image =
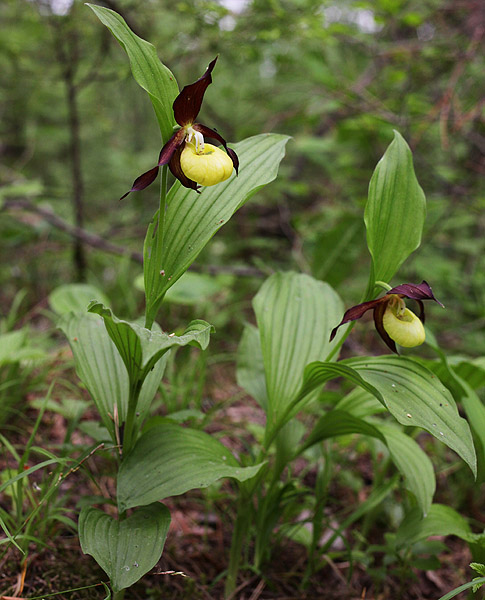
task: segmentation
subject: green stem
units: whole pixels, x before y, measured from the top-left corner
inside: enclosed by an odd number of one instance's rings
[[[164,226],[166,207],[168,171],[167,165],[163,165],[161,171],[160,200],[158,214],[158,223],[155,235],[155,244],[151,249],[151,253],[150,257],[144,256],[144,270],[148,269],[152,260],[160,261],[163,250]],[[146,298],[145,328],[151,329],[162,300],[153,302],[151,298]],[[145,288],[147,278],[145,272]],[[156,269],[160,269],[159,263]]]
[[[122,446],[122,457],[129,453],[135,442],[137,433],[136,420],[136,412],[142,381],[136,381],[135,385],[130,385],[128,408],[123,437]]]
[[[125,593],[125,589],[124,589],[117,592],[114,592],[112,596],[112,600],[123,600]]]
[[[391,290],[392,288],[390,285],[385,282],[378,280],[380,281],[375,281],[375,285],[376,285],[382,288],[387,292]]]
[[[231,542],[229,561],[225,585],[225,592],[224,597],[227,599],[233,595],[237,582],[237,577],[240,565],[243,546],[245,540],[249,529],[251,518],[250,519],[252,504],[246,496],[246,494],[240,494],[238,501],[236,520],[234,526]]]

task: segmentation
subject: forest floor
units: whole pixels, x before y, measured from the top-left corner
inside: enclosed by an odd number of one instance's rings
[[[381,573],[379,580],[356,561],[328,556],[322,557],[321,566],[303,583],[308,557],[304,547],[286,538],[283,543],[275,544],[270,563],[265,566],[263,574],[242,570],[233,600],[435,600],[470,579],[470,554],[467,545],[455,538],[446,538],[447,550],[439,556],[441,567],[434,570],[417,570],[409,568],[401,573],[395,564],[387,573],[384,564],[378,565]],[[125,594],[126,599],[223,600],[224,571],[227,566],[235,502],[232,484],[226,481],[218,493],[213,494],[209,502],[203,491],[189,492],[183,496],[164,500],[172,515],[171,527],[162,557],[157,565]],[[60,525],[46,542],[45,549],[32,546],[23,573],[18,551],[11,547],[7,552],[0,552],[0,599],[14,597],[29,599],[50,597],[67,600],[102,599],[106,595],[101,582],[109,580],[91,557],[82,553],[77,536]],[[218,366],[208,379],[211,383],[208,393],[213,403],[220,406],[211,422],[211,433],[232,432],[219,438],[237,454],[247,433],[247,422],[262,422],[263,413],[251,398],[242,397],[233,373]],[[87,467],[96,481],[96,487],[83,470],[72,473],[62,485],[68,515],[76,520],[79,498],[99,494],[99,488],[109,497],[115,497],[114,478],[106,474],[106,461],[97,454],[89,459]],[[61,443],[66,432],[66,422],[60,414],[46,412],[35,442],[46,449]],[[340,510],[349,502],[358,502],[343,485],[332,490],[332,509]],[[365,480],[372,472],[370,460],[363,454],[354,466]],[[11,442],[20,448],[27,443],[29,431],[16,434]],[[73,436],[73,444],[87,442],[77,431]],[[382,544],[383,531],[373,533],[375,544]],[[29,408],[31,419],[35,420],[36,410]]]

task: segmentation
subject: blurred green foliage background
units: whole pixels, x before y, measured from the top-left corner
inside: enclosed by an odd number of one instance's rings
[[[404,266],[394,283],[428,280],[447,311],[434,310],[428,321],[444,347],[476,356],[485,354],[485,195],[484,58],[485,4],[478,0],[111,0],[98,3],[120,12],[136,33],[154,44],[162,61],[173,71],[181,87],[199,77],[215,54],[220,55],[199,119],[234,142],[261,132],[279,132],[294,136],[277,181],[257,195],[218,234],[198,260],[199,269],[224,275],[224,291],[213,310],[205,309],[203,316],[237,339],[262,275],[277,269],[303,270],[334,285],[348,306],[359,301],[368,278],[369,261],[362,218],[370,176],[397,128],[413,149],[416,173],[428,199],[428,214],[422,246]],[[4,0],[0,5],[0,239],[0,308],[6,315],[18,289],[27,290],[24,311],[31,315],[45,306],[48,293],[60,283],[84,279],[106,291],[117,314],[128,318],[139,315],[143,296],[133,283],[142,266],[128,257],[106,252],[102,242],[74,245],[63,224],[77,225],[125,252],[139,253],[148,222],[157,207],[157,186],[119,201],[136,176],[154,165],[161,146],[155,118],[146,94],[133,82],[126,55],[81,0]],[[356,353],[374,338],[357,327],[363,337],[353,349]],[[176,309],[191,314],[192,306]]]

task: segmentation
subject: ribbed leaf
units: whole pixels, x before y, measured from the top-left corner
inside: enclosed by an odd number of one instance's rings
[[[178,94],[178,85],[172,73],[159,59],[153,45],[134,34],[119,14],[107,8],[91,4],[87,4],[94,12],[99,19],[112,33],[127,53],[134,78],[140,86],[148,92],[156,114],[163,141],[167,142],[173,133],[174,119],[172,105]]]
[[[459,416],[455,403],[450,393],[442,384],[437,377],[420,364],[407,357],[384,355],[386,356],[349,359],[336,364],[315,362],[306,367],[304,383],[296,399],[304,397],[330,379],[342,376],[374,395],[402,425],[422,427],[459,454],[476,475],[476,457],[470,430],[468,423]]]
[[[378,389],[388,409],[398,422],[404,425],[414,425],[425,429],[460,455],[476,476],[476,457],[470,429],[466,420],[460,417],[456,405],[450,392],[429,370],[410,358],[388,355],[377,357],[345,360],[346,365],[357,371],[367,383]]]
[[[109,577],[113,591],[117,592],[132,585],[156,565],[161,555],[170,524],[170,513],[164,505],[159,503],[155,503],[137,510],[127,518],[120,522],[100,510],[90,507],[82,508],[79,519],[79,534],[82,551],[86,554],[91,554]]]
[[[301,385],[304,369],[308,363],[319,358],[325,358],[338,340],[329,343],[330,332],[343,310],[340,298],[330,286],[307,275],[290,273],[275,273],[265,282],[253,300],[253,305],[260,333],[268,399],[267,416],[268,414],[267,428],[268,432],[277,424],[282,424],[291,417],[295,409],[291,404]]]
[[[111,310],[100,303],[95,302],[90,305],[88,310],[93,313],[98,314],[102,317],[109,335],[113,341],[128,371],[130,382],[134,383],[143,381],[160,358],[171,348],[175,346],[195,345],[203,349],[207,347],[213,327],[205,321],[195,320],[190,323],[182,336],[155,331],[147,329],[138,324],[118,319]]]
[[[113,440],[116,441],[114,419],[117,412],[119,424],[125,421],[127,412],[129,392],[129,383],[127,371],[119,353],[109,336],[101,316],[85,313],[70,313],[64,315],[59,322],[58,326],[65,334],[73,353],[77,374],[90,393],[99,412],[104,425],[108,430]],[[162,360],[155,367],[145,380],[140,393],[138,406],[139,418],[140,424],[145,417],[162,377],[166,361]]]
[[[395,130],[394,139],[377,165],[370,182],[364,219],[367,230],[367,244],[372,257],[373,267],[373,280],[370,285],[370,291],[373,290],[375,279],[389,282],[405,259],[420,245],[426,210],[426,202],[424,194],[415,176],[411,151],[402,136]]]
[[[204,488],[224,477],[229,477],[244,481],[256,475],[264,463],[249,467],[240,467],[228,448],[206,433],[167,423],[151,428],[140,437],[132,451],[124,460],[119,471],[118,486],[118,504],[120,510],[150,503],[171,496],[182,494],[191,489]]]
[[[257,328],[252,325],[248,324],[244,328],[242,337],[238,347],[237,362],[237,383],[241,387],[258,402],[265,411],[267,410],[267,398],[265,374],[259,333]]]
[[[285,146],[289,138],[283,135],[265,134],[246,139],[239,143],[230,145],[237,153],[240,161],[239,176],[234,173],[230,179],[211,187],[203,188],[200,194],[183,187],[177,182],[171,189],[167,198],[167,207],[163,230],[156,229],[154,221],[148,231],[145,243],[145,287],[147,310],[147,318],[154,319],[165,292],[175,283],[194,261],[211,238],[256,191],[276,178],[278,167],[284,155]],[[162,244],[158,239],[157,235],[163,235]]]

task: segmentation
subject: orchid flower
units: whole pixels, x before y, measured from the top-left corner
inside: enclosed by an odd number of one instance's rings
[[[173,103],[174,119],[180,127],[168,141],[161,150],[157,166],[144,173],[135,180],[131,189],[121,199],[127,196],[130,192],[143,190],[147,187],[156,179],[160,166],[168,164],[172,174],[186,187],[197,191],[199,185],[210,186],[222,182],[229,178],[234,167],[237,175],[239,163],[236,153],[228,147],[224,138],[214,130],[202,124],[195,122],[200,110],[205,92],[212,81],[211,74],[217,61],[217,57],[209,64],[205,73],[195,82],[184,87]],[[205,137],[220,142],[224,147],[226,152],[211,144],[205,143]]]
[[[332,330],[330,341],[334,338],[339,327],[344,324],[360,318],[368,311],[372,309],[373,313],[375,326],[380,336],[386,344],[393,352],[397,353],[396,343],[404,347],[414,347],[422,344],[425,340],[424,320],[425,320],[423,300],[433,300],[443,307],[442,303],[435,298],[431,288],[424,280],[421,284],[401,284],[391,289],[383,297],[356,305],[346,311],[340,324]],[[416,300],[420,308],[419,317],[407,308],[405,303],[404,298]]]

